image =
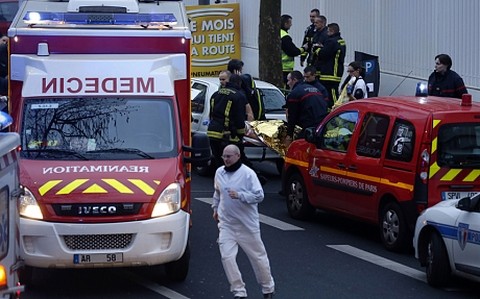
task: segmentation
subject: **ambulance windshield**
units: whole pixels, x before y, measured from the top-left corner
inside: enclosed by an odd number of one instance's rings
[[[438,157],[437,162],[439,166],[444,166],[462,168],[478,168],[480,165],[480,123],[461,123],[459,124],[450,124],[444,125],[439,129],[438,140]]]
[[[117,98],[87,98],[73,99],[40,99],[26,100],[22,126],[22,156],[29,159],[80,160],[117,160],[150,159],[176,156],[176,144],[175,125],[171,100],[160,100]]]

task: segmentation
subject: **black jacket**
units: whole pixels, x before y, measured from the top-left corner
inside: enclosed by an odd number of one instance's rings
[[[428,95],[444,97],[448,97],[459,98],[461,99],[462,95],[468,93],[462,78],[455,72],[451,70],[447,70],[443,75],[434,71],[429,77],[428,84]]]
[[[210,100],[210,122],[208,127],[207,134],[210,138],[223,139],[228,135],[230,136],[230,141],[239,141],[245,132],[246,100],[245,96],[242,91],[238,90],[228,83],[226,87],[223,87],[213,94]]]
[[[346,51],[346,46],[345,42],[340,35],[340,33],[337,33],[330,36],[324,43],[323,47],[316,50],[315,52],[318,58],[315,66],[320,73],[320,81],[331,81],[340,83],[343,74],[344,68],[344,62]]]
[[[300,126],[303,130],[309,127],[316,127],[323,119],[327,114],[327,101],[325,100],[325,96],[316,86],[304,82],[300,82],[295,85],[290,93],[287,97],[287,101],[288,117],[287,134],[293,137],[293,133],[296,125]]]
[[[302,46],[306,44],[308,45],[308,47],[309,51],[301,54],[301,60],[303,63],[306,59],[308,64],[310,64],[312,60],[312,55],[311,51],[313,42],[313,38],[315,34],[315,26],[316,25],[312,24],[305,28],[305,30],[304,37],[302,42]]]

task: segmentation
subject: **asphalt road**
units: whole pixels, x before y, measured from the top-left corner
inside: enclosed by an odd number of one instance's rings
[[[386,251],[381,244],[376,227],[322,212],[318,212],[315,218],[308,222],[296,221],[289,217],[284,200],[278,193],[280,186],[280,178],[273,165],[263,163],[257,164],[270,180],[264,187],[266,198],[260,205],[262,236],[269,255],[273,274],[277,287],[275,299],[314,298],[478,298],[477,284],[453,278],[451,285],[443,289],[435,289],[426,284],[424,271],[413,257],[413,253],[399,254]],[[211,199],[213,182],[212,178],[193,176],[191,248],[192,252],[189,275],[184,283],[174,283],[167,279],[161,266],[155,268],[76,270],[39,270],[34,273],[34,285],[29,285],[21,298],[67,298],[71,299],[84,298],[155,298],[188,299],[232,298],[222,267],[216,242],[217,230],[209,203]],[[240,251],[238,258],[250,298],[262,298],[260,289],[245,255]]]

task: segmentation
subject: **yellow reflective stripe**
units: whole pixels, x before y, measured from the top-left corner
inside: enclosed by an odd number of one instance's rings
[[[345,176],[347,175],[347,171],[345,170],[341,170],[333,168],[322,166],[321,165],[320,170],[323,171],[336,174]]]
[[[295,165],[302,167],[308,168],[309,165],[308,162],[306,162],[299,160],[294,159],[287,157],[284,158],[285,162],[290,164]]]
[[[129,181],[140,189],[147,195],[153,195],[155,191],[155,190],[143,181],[138,179],[128,179],[128,181]]]
[[[431,154],[433,155],[437,149],[437,145],[438,137],[435,137],[433,141],[432,142],[432,149]]]
[[[82,192],[83,193],[108,193],[107,190],[106,190],[100,186],[96,184],[94,184],[92,185]]]
[[[433,120],[433,128],[435,128],[441,121],[442,120]]]
[[[321,74],[320,78],[322,79],[320,80],[327,81],[332,81],[339,82],[341,81],[341,77],[339,77],[331,75],[325,75]]]
[[[134,192],[129,188],[127,186],[115,179],[102,179],[102,180],[120,193],[127,194],[133,194]]]
[[[211,131],[207,131],[207,136],[210,137],[218,139],[222,139],[223,137],[223,133],[221,132]]]
[[[463,181],[468,182],[472,182],[476,180],[480,174],[480,170],[476,169],[478,170],[473,170],[465,177]]]
[[[153,180],[155,184],[160,185],[160,182],[162,181],[158,180]]]
[[[82,185],[88,181],[90,180],[86,179],[77,179],[68,184],[57,192],[56,194],[58,195],[62,195],[69,194],[77,188]]]
[[[440,169],[440,168],[437,163],[438,162],[434,162],[430,167],[429,174],[429,178],[432,178]]]
[[[227,128],[229,128],[229,118],[230,110],[232,105],[232,101],[230,100],[228,100],[227,105],[226,105],[224,113],[225,113],[224,123],[224,127]]]
[[[454,179],[462,170],[460,169],[451,169],[439,180],[444,181],[450,181]]]
[[[63,181],[64,180],[52,180],[47,182],[38,189],[39,194],[42,196],[49,191],[54,187]]]

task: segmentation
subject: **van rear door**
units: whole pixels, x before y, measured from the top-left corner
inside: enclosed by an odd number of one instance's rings
[[[474,195],[480,192],[480,112],[466,112],[460,111],[455,113],[450,112],[438,113],[434,115],[433,126],[433,138],[431,160],[429,172],[429,207],[441,200],[452,200]]]

